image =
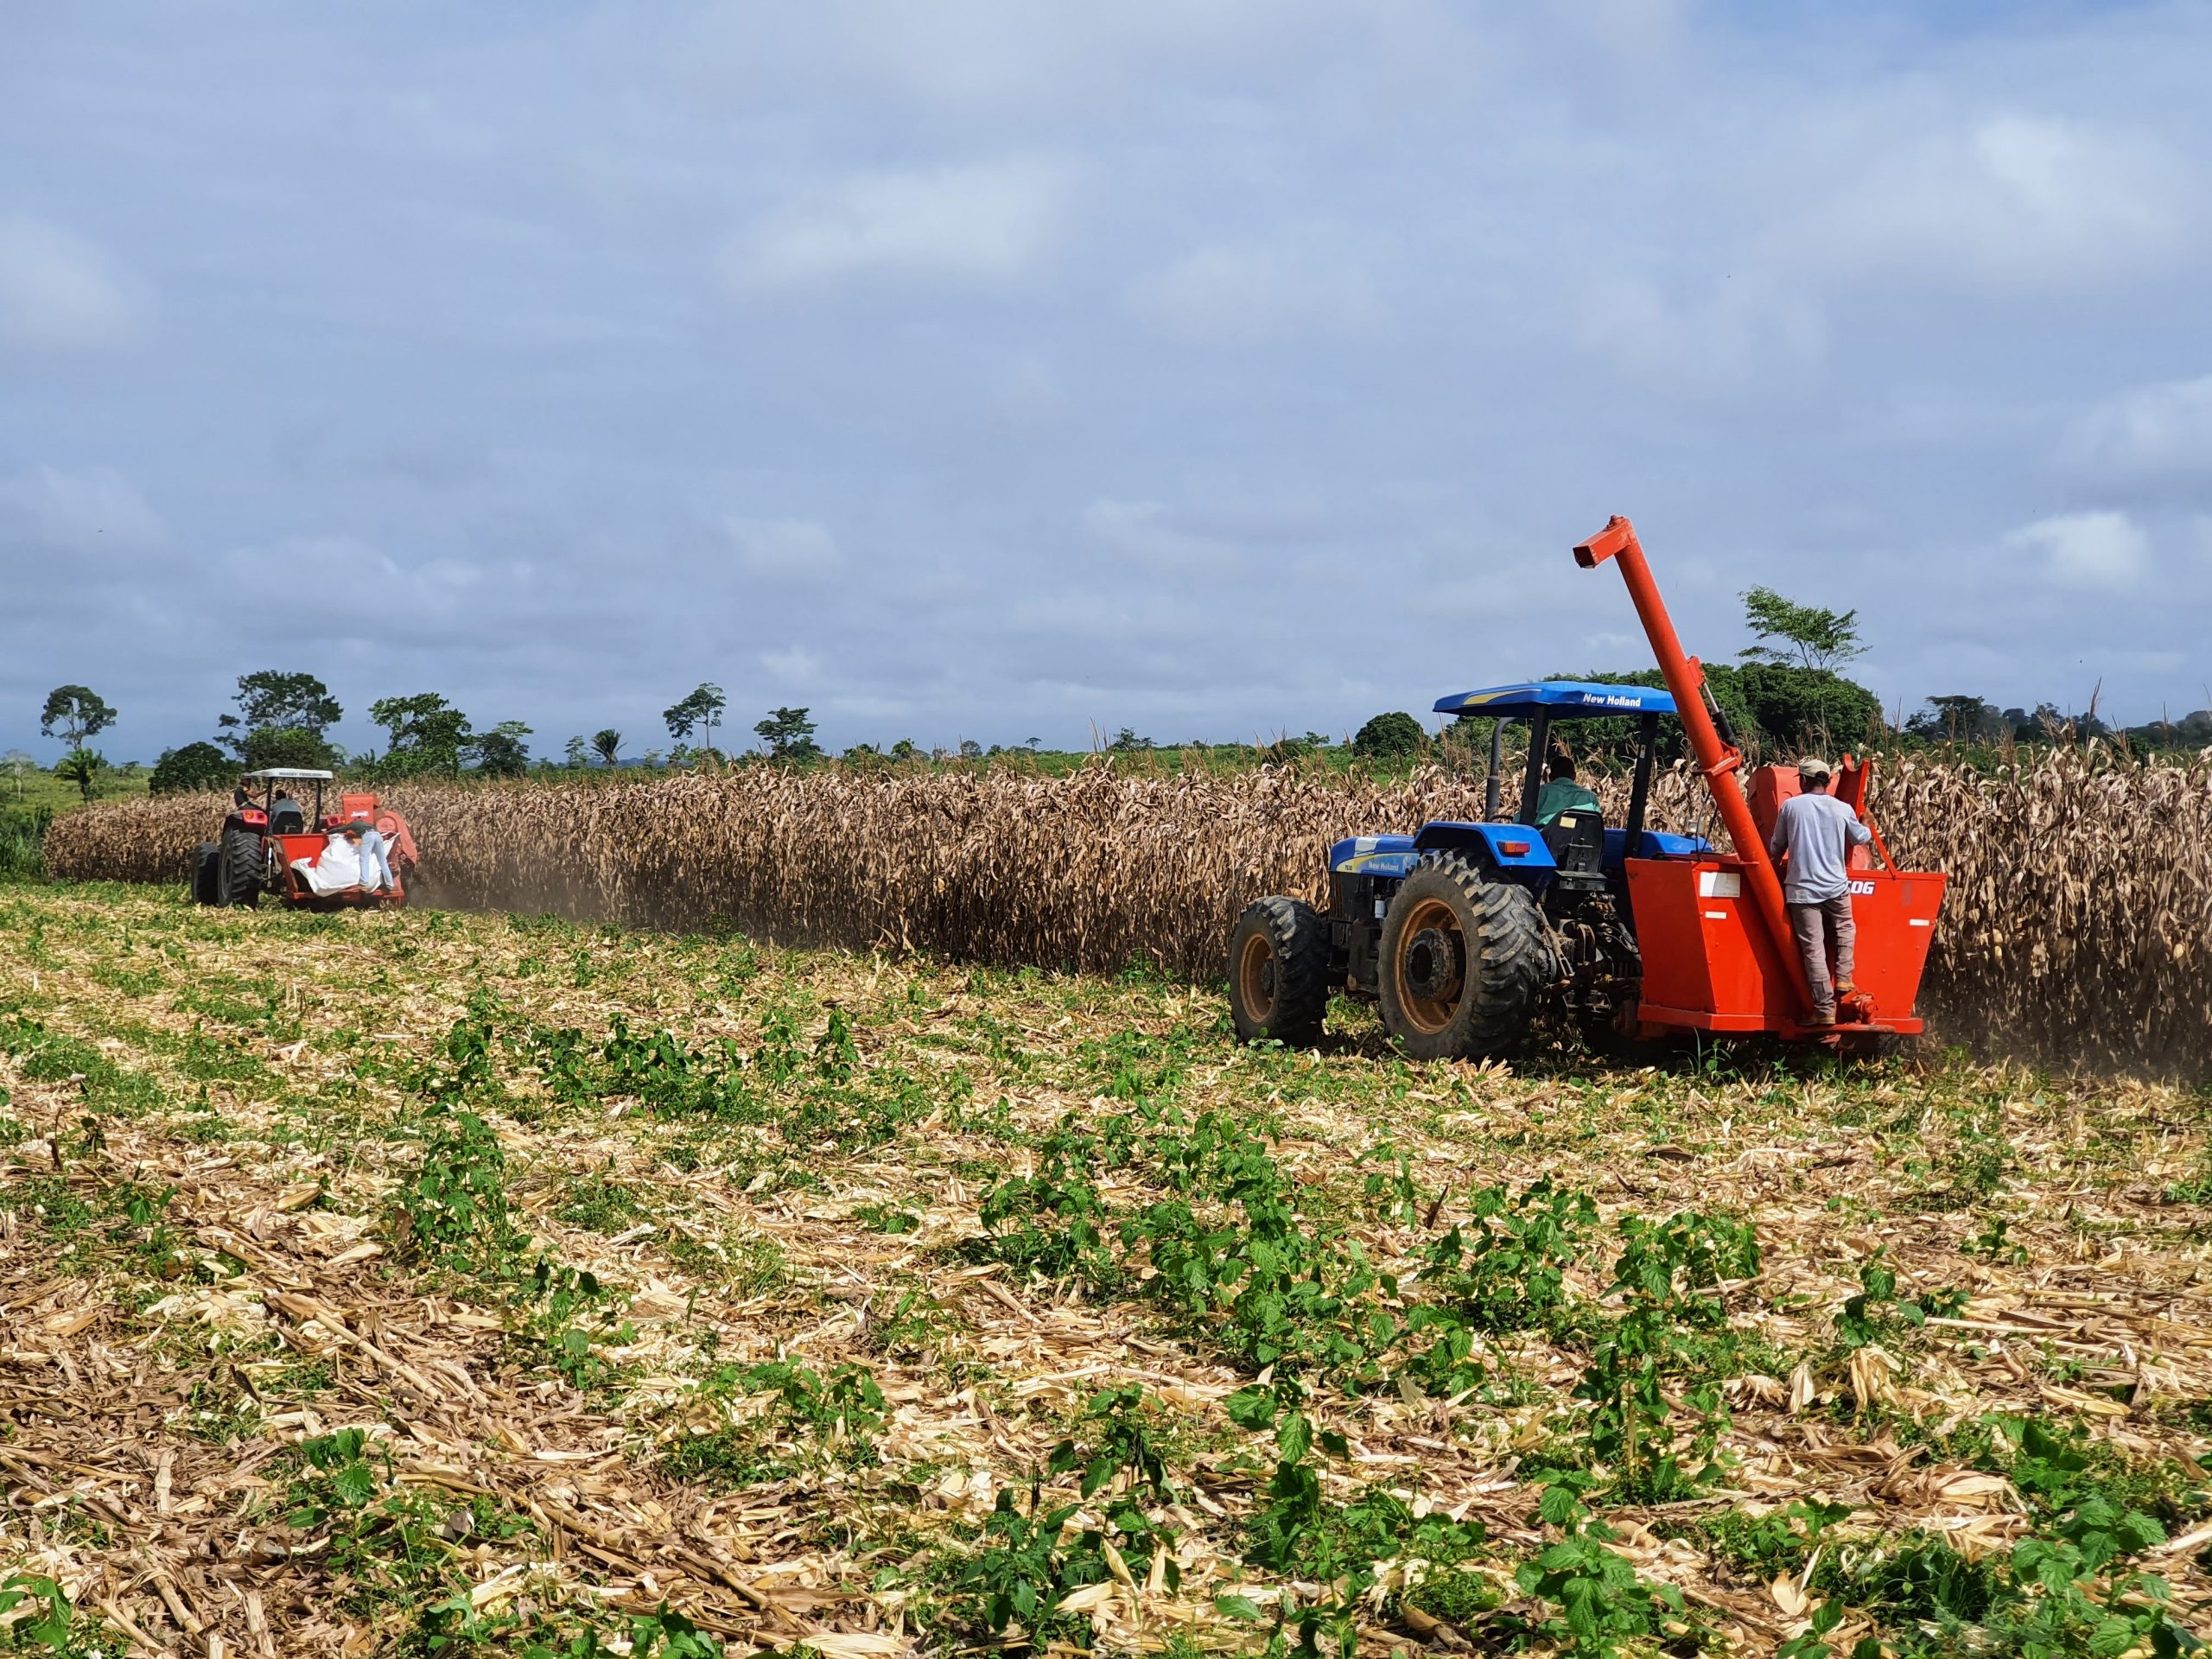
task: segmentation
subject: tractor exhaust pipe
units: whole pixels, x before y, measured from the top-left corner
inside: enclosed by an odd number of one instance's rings
[[[1700,663],[1684,653],[1630,519],[1614,514],[1602,531],[1573,549],[1577,564],[1590,569],[1611,559],[1619,567],[1709,791],[1750,880],[1757,906],[1805,1016],[1813,1010],[1810,989],[1791,928],[1781,881],[1736,778],[1744,757],[1734,743],[1722,737]]]

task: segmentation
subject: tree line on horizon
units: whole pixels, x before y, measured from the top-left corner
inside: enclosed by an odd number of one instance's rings
[[[531,758],[529,725],[511,719],[481,730],[443,695],[428,692],[376,699],[368,717],[388,734],[385,747],[348,755],[327,734],[344,710],[321,679],[304,671],[264,670],[239,677],[232,709],[217,715],[213,737],[163,751],[148,781],[155,794],[223,787],[242,772],[274,766],[338,770],[370,782],[431,776],[521,777],[533,771],[683,766],[730,759],[714,741],[728,703],[721,687],[704,682],[662,712],[671,746],[624,760],[625,734],[612,727],[568,739],[559,761]],[[2054,703],[2003,709],[1973,693],[1933,696],[1909,719],[1892,726],[1873,692],[1843,672],[1865,650],[1856,613],[1797,603],[1760,586],[1742,594],[1752,643],[1734,664],[1706,664],[1707,683],[1732,726],[1768,755],[1884,741],[1986,747],[2120,736],[2141,749],[2191,749],[2212,745],[2212,709],[2117,730],[2095,712],[2065,714]],[[54,688],[41,710],[40,732],[69,747],[52,772],[90,800],[111,764],[90,742],[119,719],[118,711],[86,685]],[[1492,721],[1465,715],[1433,734],[1410,712],[1389,711],[1370,718],[1344,746],[1353,755],[1388,763],[1421,754],[1442,737],[1485,747]],[[828,758],[808,708],[777,707],[752,727],[764,758],[798,765]],[[972,760],[1042,749],[1034,736],[1014,749],[964,740],[955,750],[925,748],[906,739],[882,747],[863,741],[842,752],[849,762]],[[1554,722],[1554,741],[1572,753],[1607,760],[1631,739],[1618,721]],[[1285,759],[1334,747],[1323,733],[1263,744],[1175,746],[1253,750],[1262,758]],[[1544,677],[1656,687],[1663,682],[1656,668]],[[1111,753],[1141,753],[1164,747],[1124,726],[1100,747]],[[37,764],[20,751],[9,751],[0,766],[20,784]]]

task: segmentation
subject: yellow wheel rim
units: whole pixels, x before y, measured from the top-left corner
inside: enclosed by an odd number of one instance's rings
[[[1445,900],[1431,898],[1416,901],[1398,932],[1391,968],[1398,1002],[1408,1024],[1422,1035],[1438,1035],[1449,1026],[1465,995],[1467,944],[1456,912]]]

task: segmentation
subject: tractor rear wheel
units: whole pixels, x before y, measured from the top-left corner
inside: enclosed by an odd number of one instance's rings
[[[261,839],[238,829],[226,829],[220,842],[216,901],[219,905],[257,907],[262,887],[265,858]]]
[[[213,906],[219,902],[219,867],[221,850],[219,842],[198,842],[194,853],[192,867],[192,894],[195,902],[203,906]]]
[[[1312,906],[1294,899],[1270,896],[1249,905],[1230,937],[1227,967],[1232,1020],[1240,1039],[1249,1042],[1269,1039],[1294,1046],[1310,1043],[1321,1033],[1328,997],[1331,950],[1327,923]]]
[[[1410,1057],[1419,1059],[1487,1058],[1506,1052],[1526,1035],[1541,993],[1556,976],[1555,954],[1530,893],[1517,885],[1486,881],[1474,867],[1454,856],[1421,865],[1402,881],[1385,913],[1379,945],[1379,996],[1382,1022]]]

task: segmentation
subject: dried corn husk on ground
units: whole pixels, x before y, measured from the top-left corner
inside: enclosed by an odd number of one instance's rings
[[[1135,1035],[1185,1065],[1141,1080],[1181,1107],[1279,1124],[1271,1154],[1378,1270],[1404,1275],[1433,1231],[1466,1223],[1475,1188],[1545,1179],[1590,1194],[1607,1223],[1698,1208],[1755,1223],[1764,1271],[1729,1290],[1731,1318],[1772,1365],[1729,1376],[1726,1479],[1694,1501],[1605,1507],[1620,1549],[1645,1577],[1679,1587],[1719,1651],[1765,1656],[1807,1628],[1815,1574],[1748,1572],[1695,1524],[1817,1500],[1850,1509],[1829,1549],[1938,1534],[1969,1557],[2001,1560],[2034,1526],[2019,1490],[1946,1438],[1993,1411],[2064,1427],[2180,1490],[2202,1484],[2212,1358],[2204,1102],[2172,1088],[1978,1068],[1700,1071],[1394,1065],[1371,1020],[1310,1055],[1238,1049],[1220,1034],[1214,997],[1172,984],[973,973],[941,963],[417,912],[340,918],[189,909],[174,894],[19,887],[0,893],[0,1083],[13,1142],[0,1149],[0,1568],[53,1577],[84,1618],[147,1654],[404,1653],[429,1599],[364,1586],[402,1548],[387,1532],[349,1556],[329,1523],[287,1519],[305,1440],[353,1427],[367,1435],[374,1494],[421,1509],[438,1586],[484,1613],[603,1608],[603,1627],[669,1602],[730,1644],[880,1659],[954,1642],[903,1565],[968,1552],[997,1491],[1027,1486],[1096,1389],[1140,1381],[1155,1395],[1173,1464],[1180,1592],[1154,1558],[1077,1594],[1102,1652],[1251,1651],[1262,1637],[1213,1602],[1227,1588],[1266,1608],[1293,1586],[1245,1561],[1269,1442],[1230,1429],[1218,1402],[1241,1382],[1209,1327],[977,1256],[981,1205],[994,1179],[1033,1167],[1039,1131],[1127,1106],[1116,1045]],[[843,1019],[860,1074],[910,1072],[922,1109],[887,1140],[842,1152],[746,1122],[658,1115],[623,1095],[556,1096],[522,1049],[492,1045],[498,1084],[474,1098],[503,1149],[505,1200],[537,1248],[621,1289],[622,1319],[590,1344],[616,1380],[590,1386],[562,1371],[499,1290],[406,1253],[393,1205],[422,1169],[423,1099],[410,1082],[480,992],[502,1021],[605,1037],[613,1023],[758,1055],[782,1020],[803,1054]],[[1497,1339],[1510,1395],[1448,1404],[1416,1389],[1323,1392],[1315,1409],[1350,1450],[1325,1471],[1332,1503],[1376,1484],[1488,1529],[1481,1570],[1499,1586],[1549,1542],[1522,1458],[1572,1427],[1585,1351],[1529,1329]],[[795,1430],[764,1430],[762,1450],[811,1459],[795,1471],[683,1472],[665,1453],[732,1417],[758,1429],[768,1402],[710,1395],[715,1369],[766,1360],[870,1369],[887,1398],[877,1464],[840,1465]],[[1836,1318],[1878,1251],[1909,1294],[1964,1293],[1955,1313],[1838,1353]],[[2193,1628],[2212,1611],[2205,1506],[2196,1500],[2139,1566],[2166,1576]],[[1361,1652],[1465,1641],[1375,1596]],[[1362,1180],[1401,1157],[1433,1205],[1415,1224],[1362,1199]],[[1597,1305],[1611,1275],[1607,1234],[1569,1271],[1574,1296]],[[1116,1177],[1117,1207],[1166,1198],[1154,1171]],[[471,1525],[472,1499],[518,1529]],[[1838,1641],[1856,1643],[1869,1609],[1853,1608]],[[1419,1575],[1398,1560],[1379,1591]]]

